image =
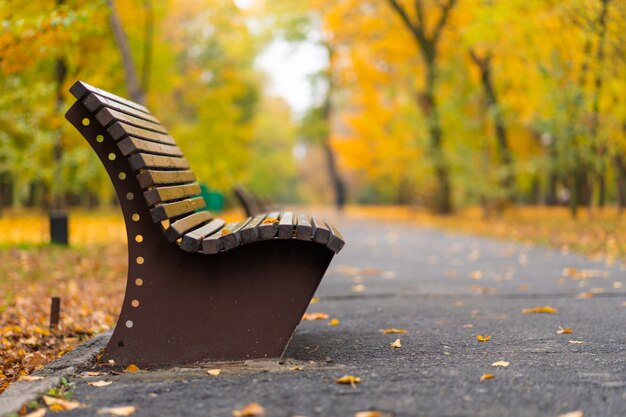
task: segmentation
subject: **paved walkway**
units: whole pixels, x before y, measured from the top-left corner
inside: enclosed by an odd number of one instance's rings
[[[397,416],[482,416],[551,417],[581,409],[586,417],[626,417],[626,272],[618,264],[610,266],[579,256],[546,249],[458,235],[401,224],[336,219],[348,243],[332,264],[317,294],[320,301],[309,308],[340,319],[340,326],[329,326],[326,321],[305,321],[299,326],[286,353],[284,365],[262,362],[221,366],[222,372],[218,377],[207,376],[205,369],[175,369],[106,376],[113,384],[99,389],[86,384],[103,378],[76,379],[75,399],[90,407],[57,415],[92,416],[98,408],[133,404],[139,408],[134,416],[230,416],[233,410],[253,401],[262,404],[268,416],[353,416],[356,411],[377,410],[390,412]],[[523,309],[548,305],[558,310],[557,314],[522,314]],[[355,388],[334,383],[342,375],[356,375],[362,380]],[[382,334],[382,328],[407,329],[407,334]],[[558,326],[573,328],[573,334],[557,334]],[[511,363],[504,369],[490,366],[497,360]],[[388,346],[399,337],[403,347],[394,350]],[[491,335],[489,342],[477,342],[476,335]],[[493,373],[496,378],[480,382],[481,374]]]

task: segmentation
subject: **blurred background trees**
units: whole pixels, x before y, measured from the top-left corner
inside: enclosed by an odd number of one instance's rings
[[[582,207],[626,206],[626,2],[613,0],[532,0],[281,0],[267,1],[193,0],[44,0],[36,2],[14,0],[0,4],[0,206],[21,205],[52,207],[61,203],[88,206],[113,203],[113,192],[97,159],[61,116],[70,103],[68,88],[77,78],[144,103],[171,129],[201,180],[213,189],[228,192],[235,183],[243,183],[266,198],[289,203],[369,203],[418,204],[443,214],[465,205],[480,204],[486,214],[496,213],[513,204],[569,204],[573,215]],[[306,44],[322,50],[323,70],[313,73],[308,110],[295,109],[269,88],[271,75],[263,72],[257,60],[277,39],[290,45]]]

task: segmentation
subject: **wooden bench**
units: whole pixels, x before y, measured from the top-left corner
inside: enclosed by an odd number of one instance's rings
[[[129,259],[127,288],[119,319],[102,359],[123,366],[132,363],[141,366],[173,365],[203,361],[237,360],[268,357],[280,357],[314,294],[332,258],[345,244],[337,228],[317,217],[293,212],[276,212],[256,215],[234,223],[227,223],[206,211],[196,178],[181,150],[156,117],[143,106],[78,81],[69,89],[77,100],[66,114],[66,118],[88,141],[104,165],[117,193],[126,224]]]

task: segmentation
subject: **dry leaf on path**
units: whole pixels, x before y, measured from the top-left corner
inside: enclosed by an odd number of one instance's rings
[[[296,366],[288,368],[290,371],[300,371],[304,369],[300,366]]]
[[[302,318],[302,320],[308,321],[319,320],[325,320],[329,318],[329,315],[325,313],[321,312],[313,312],[311,313],[305,313]]]
[[[30,382],[39,380],[43,380],[45,378],[41,376],[25,376],[20,379],[23,381]]]
[[[212,376],[216,376],[220,375],[221,371],[221,369],[209,369],[211,370],[207,370],[207,374]]]
[[[486,381],[484,380],[494,379],[496,375],[487,373],[488,374],[484,374],[480,377],[480,381]]]
[[[46,413],[46,409],[44,408],[40,408],[24,416],[25,417],[44,417]]]
[[[573,340],[569,340],[569,343],[572,344],[581,344],[585,343],[583,341]]]
[[[495,362],[490,366],[495,367],[507,367],[511,364],[509,362],[505,361],[499,361]]]
[[[558,417],[583,417],[584,415],[583,411],[581,410],[577,410],[579,411],[575,411],[559,415]]]
[[[350,375],[346,375],[336,380],[336,383],[339,384],[351,385],[353,388],[361,381],[359,377],[354,376]]]
[[[535,314],[540,313],[553,314],[558,313],[558,310],[549,306],[544,306],[542,307],[524,308],[521,313],[528,314]]]
[[[131,373],[135,373],[141,370],[140,369],[138,366],[137,366],[133,364],[129,364],[124,370],[124,372]]]
[[[372,411],[359,411],[354,414],[354,417],[393,417],[393,414],[388,412]]]
[[[240,409],[236,409],[231,412],[234,417],[250,417],[265,416],[265,411],[263,407],[257,403],[254,402],[247,404],[244,408]]]
[[[118,407],[112,407],[102,408],[97,411],[98,414],[107,414],[117,416],[129,416],[135,413],[137,409],[135,406],[120,406]]]
[[[402,345],[400,339],[396,339],[393,343],[390,344],[390,347],[393,349],[397,349],[402,347]]]
[[[481,335],[477,335],[476,338],[477,341],[482,342],[486,342],[490,340],[491,336],[489,335],[484,335],[486,336]]]
[[[404,329],[388,328],[390,329],[385,329],[383,330],[383,334],[400,334],[407,333],[408,331]]]
[[[328,323],[329,326],[338,326],[340,324],[340,320],[336,318],[332,318]]]
[[[75,401],[70,401],[44,395],[43,398],[44,402],[51,410],[56,411],[68,411],[84,406],[80,403]]]
[[[100,380],[101,381],[89,382],[88,381],[88,385],[95,387],[104,387],[112,384],[112,381],[108,381]]]
[[[573,330],[570,328],[562,328],[560,325],[558,331],[557,329],[557,334],[569,334],[573,333]]]

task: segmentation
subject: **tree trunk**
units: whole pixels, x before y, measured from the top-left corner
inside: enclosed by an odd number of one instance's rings
[[[334,83],[332,79],[333,49],[329,44],[325,44],[327,50],[329,62],[329,72],[327,76],[327,89],[323,106],[323,115],[324,121],[327,127],[326,134],[322,142],[322,147],[326,157],[327,167],[332,184],[335,196],[335,205],[338,210],[343,210],[346,203],[347,197],[346,187],[338,168],[335,153],[330,142],[330,133],[332,129],[332,115],[333,111],[332,96],[334,88]]]
[[[619,153],[613,157],[613,163],[615,168],[616,178],[617,199],[618,209],[621,214],[626,206],[626,162],[623,154]]]
[[[115,7],[115,0],[105,0],[109,8],[109,19],[114,38],[120,52],[124,69],[126,86],[131,99],[140,104],[145,104],[145,93],[141,88],[128,42]]]
[[[470,56],[478,68],[480,72],[481,83],[489,113],[493,114],[493,120],[495,127],[497,149],[500,162],[506,169],[505,175],[501,181],[501,186],[507,191],[507,200],[510,200],[514,193],[515,178],[512,154],[509,146],[506,128],[499,106],[497,94],[493,82],[492,74],[491,55],[488,54],[484,57],[480,57],[470,50]]]

